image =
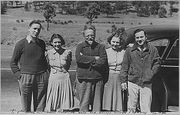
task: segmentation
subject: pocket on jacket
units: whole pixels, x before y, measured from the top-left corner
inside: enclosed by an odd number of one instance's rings
[[[52,61],[56,59],[54,58],[56,57],[52,56],[48,59]]]
[[[137,69],[133,66],[130,66],[129,73],[129,75],[136,75],[138,73]]]
[[[145,72],[145,80],[143,81],[151,81],[152,77],[153,77],[153,73],[151,69],[147,69]]]

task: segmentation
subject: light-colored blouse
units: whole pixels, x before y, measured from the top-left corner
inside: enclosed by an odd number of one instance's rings
[[[123,59],[125,51],[126,50],[116,51],[111,48],[107,48],[109,49],[106,49],[108,59],[108,63],[110,71],[117,72],[115,73],[120,73],[121,67],[121,66]]]
[[[50,50],[49,49],[47,53],[49,64],[51,67],[51,73],[55,73],[54,74],[58,72],[62,72],[66,73],[68,71],[71,61],[71,56],[72,54],[70,50],[65,50],[61,55],[57,52],[56,52],[54,48]]]

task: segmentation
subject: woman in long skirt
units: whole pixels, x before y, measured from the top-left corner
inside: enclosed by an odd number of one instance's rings
[[[106,49],[108,59],[109,71],[109,76],[107,81],[104,86],[103,104],[103,110],[110,111],[115,111],[122,112],[122,102],[121,87],[120,72],[121,68],[121,64],[123,60],[124,52],[125,54],[124,46],[124,42],[122,38],[122,31],[118,30],[115,34],[108,38],[108,43],[110,44],[110,48]]]
[[[50,68],[50,75],[48,85],[47,98],[46,103],[46,107],[45,111],[49,112],[54,111],[58,111],[69,110],[73,108],[74,104],[72,89],[71,85],[70,76],[68,70],[70,67],[72,54],[70,50],[67,50],[61,47],[65,44],[65,43],[64,39],[58,34],[53,34],[51,38],[50,43],[52,44],[53,48],[47,52],[47,58],[49,62]]]

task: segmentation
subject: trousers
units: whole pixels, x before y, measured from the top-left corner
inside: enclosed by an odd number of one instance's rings
[[[22,111],[27,112],[31,112],[31,108],[32,94],[33,96],[33,106],[34,111],[40,112],[44,111],[46,100],[47,87],[48,85],[49,72],[42,72],[44,73],[36,74],[21,74],[21,77],[19,81],[19,87],[20,95],[21,99]]]
[[[102,110],[102,99],[104,87],[103,80],[78,80],[78,88],[80,103],[80,111],[82,112],[86,112],[90,111],[89,107],[91,104],[91,110],[95,112],[98,112]]]
[[[149,87],[144,86],[146,87],[141,87],[131,82],[128,82],[128,95],[129,93],[128,100],[128,110],[134,110],[135,112],[137,105],[138,107],[138,102],[140,105],[140,112],[150,112],[151,108],[152,96],[152,87],[151,83],[150,85],[147,86]]]

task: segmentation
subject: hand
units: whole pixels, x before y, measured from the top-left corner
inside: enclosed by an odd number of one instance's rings
[[[20,79],[21,79],[21,75],[17,77],[18,82]]]
[[[63,68],[57,69],[59,72],[67,73],[67,71]]]
[[[98,60],[100,57],[99,56],[95,56],[95,60]]]
[[[62,67],[62,72],[65,73],[67,73],[67,71],[63,68]]]
[[[17,79],[18,80],[22,79],[21,78],[21,72],[19,71],[18,70],[15,74],[15,76]]]
[[[127,83],[122,83],[121,86],[123,91],[127,89]]]

